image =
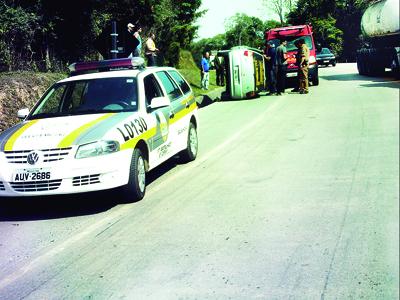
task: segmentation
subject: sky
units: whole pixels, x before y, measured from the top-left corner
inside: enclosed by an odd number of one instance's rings
[[[199,29],[198,32],[199,39],[212,37],[218,34],[225,32],[225,21],[237,13],[243,13],[248,15],[257,17],[264,21],[270,19],[276,19],[277,17],[266,8],[262,0],[202,0],[202,5],[200,10],[208,10],[204,16],[198,20]]]

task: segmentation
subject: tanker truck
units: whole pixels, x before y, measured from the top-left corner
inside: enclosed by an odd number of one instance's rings
[[[359,75],[374,76],[383,75],[386,68],[390,68],[395,76],[399,78],[400,72],[400,40],[399,17],[399,0],[383,0],[379,1],[372,1],[371,5],[367,8],[362,17],[361,22],[361,28],[365,45],[357,51],[357,64]]]

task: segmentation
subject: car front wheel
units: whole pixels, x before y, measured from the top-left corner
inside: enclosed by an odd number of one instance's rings
[[[146,188],[146,173],[145,160],[141,150],[137,148],[133,151],[130,167],[130,171],[128,184],[122,188],[122,197],[125,202],[133,202],[141,200],[144,197]]]
[[[189,126],[187,142],[187,148],[184,150],[179,154],[181,161],[185,163],[188,162],[195,160],[197,156],[198,148],[198,140],[197,131],[195,125],[191,122]]]

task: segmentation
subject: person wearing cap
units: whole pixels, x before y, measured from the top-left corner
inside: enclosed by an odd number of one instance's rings
[[[128,55],[128,57],[132,57],[134,56],[134,52],[139,44],[140,43],[138,39],[135,37],[134,32],[135,34],[134,27],[135,27],[132,23],[128,23],[127,26],[127,31],[126,46],[125,44],[126,51],[125,51]]]

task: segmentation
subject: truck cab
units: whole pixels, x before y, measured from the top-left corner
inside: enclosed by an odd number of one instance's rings
[[[265,32],[265,37],[266,41],[273,43],[277,48],[279,45],[281,40],[287,40],[287,64],[288,62],[287,71],[287,78],[296,77],[298,68],[296,65],[296,57],[297,49],[295,43],[297,40],[304,39],[305,42],[310,50],[309,65],[309,78],[310,82],[314,85],[318,85],[319,83],[317,62],[316,59],[316,49],[313,37],[312,27],[309,25],[297,25],[293,26],[271,29]]]

